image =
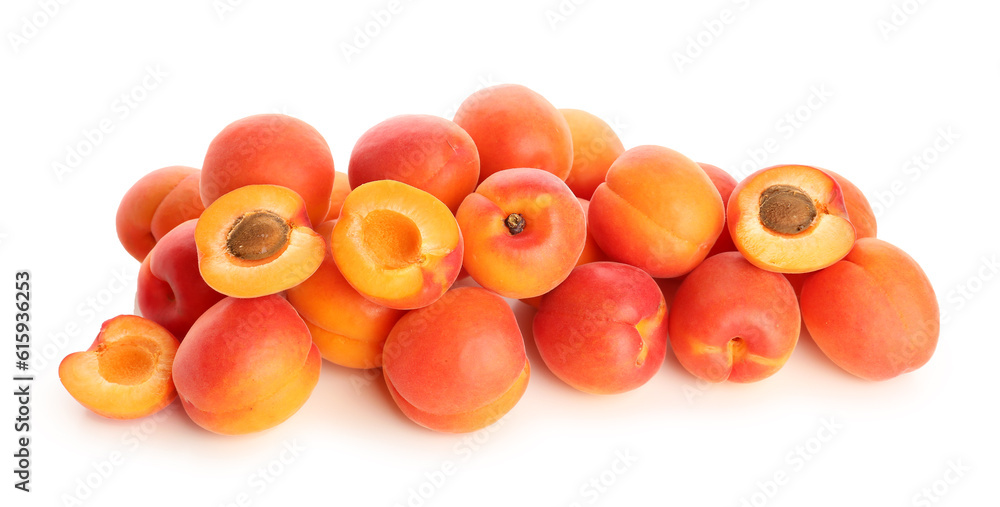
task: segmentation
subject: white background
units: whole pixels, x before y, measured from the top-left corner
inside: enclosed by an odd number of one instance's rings
[[[985,505],[996,500],[998,465],[996,362],[1000,354],[996,323],[997,216],[1000,65],[999,4],[985,0],[910,0],[646,2],[611,0],[533,2],[401,1],[388,22],[349,59],[343,51],[390,1],[322,2],[243,0],[190,2],[63,2],[45,12],[40,0],[8,0],[0,8],[0,204],[0,253],[9,303],[2,315],[13,324],[14,271],[31,269],[34,336],[31,494],[13,490],[14,396],[1,395],[3,505],[270,505],[774,505]],[[526,84],[560,107],[584,108],[613,124],[626,145],[661,144],[739,175],[762,164],[805,163],[840,171],[868,194],[878,212],[879,234],[919,260],[935,286],[944,318],[938,351],[924,368],[890,381],[871,384],[841,372],[805,337],[782,372],[758,384],[704,386],[686,373],[669,353],[661,372],[638,391],[611,397],[587,396],[559,383],[545,368],[528,341],[533,370],[528,392],[502,423],[472,436],[439,435],[409,422],[394,406],[380,380],[325,363],[315,393],[297,415],[274,430],[243,437],[219,437],[192,424],[176,403],[162,417],[122,422],[101,419],[78,405],[59,384],[57,366],[63,355],[89,347],[103,320],[132,311],[138,264],[120,246],[113,226],[119,199],[135,180],[155,168],[177,164],[200,167],[208,143],[225,124],[250,114],[283,111],[313,124],[330,143],[338,170],[345,171],[355,139],[375,123],[402,112],[451,116],[461,100],[482,86],[507,82]],[[60,178],[55,168],[105,118],[114,128]],[[3,371],[13,373],[13,340],[2,344]],[[142,97],[129,107],[120,95]],[[531,314],[518,307],[526,330]]]

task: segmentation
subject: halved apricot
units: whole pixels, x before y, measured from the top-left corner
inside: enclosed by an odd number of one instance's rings
[[[426,306],[440,298],[454,282],[461,268],[464,245],[461,232],[454,216],[444,203],[429,193],[404,183],[392,180],[377,180],[357,186],[346,198],[333,232],[331,246],[334,259],[346,279],[361,295],[378,304],[397,309],[412,309]]]
[[[177,395],[172,379],[172,363],[180,342],[165,328],[147,319],[132,315],[120,315],[103,323],[99,333],[89,349],[67,355],[59,365],[59,377],[66,390],[81,404],[92,411],[105,417],[119,419],[133,419],[153,414],[171,403]]]
[[[304,202],[298,194],[287,188],[274,185],[251,185],[242,187],[222,196],[206,208],[195,229],[195,239],[198,252],[200,272],[206,283],[218,292],[235,297],[249,298],[273,294],[295,286],[313,274],[322,262],[326,246],[321,236],[312,230]]]
[[[737,249],[753,264],[763,269],[784,273],[804,273],[818,270],[831,265],[847,255],[855,241],[856,231],[849,219],[840,185],[831,175],[815,167],[800,165],[780,165],[763,169],[752,174],[737,185],[728,203],[727,218],[730,232]]]

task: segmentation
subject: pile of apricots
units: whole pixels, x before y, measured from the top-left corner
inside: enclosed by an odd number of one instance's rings
[[[414,422],[440,432],[470,432],[490,425],[512,409],[525,392],[532,368],[512,305],[533,305],[531,334],[544,366],[565,383],[587,393],[612,394],[639,388],[659,371],[669,346],[682,368],[706,382],[756,382],[775,374],[788,361],[800,336],[801,324],[830,361],[861,379],[886,380],[923,366],[936,349],[940,313],[931,283],[916,262],[900,249],[876,237],[875,213],[859,189],[838,173],[806,165],[780,165],[763,169],[739,182],[716,166],[696,163],[672,149],[649,145],[626,149],[610,125],[583,110],[557,109],[539,94],[521,85],[500,85],[477,91],[462,103],[453,120],[427,115],[397,115],[369,129],[355,144],[346,174],[335,171],[330,148],[319,132],[301,120],[278,114],[253,115],[226,126],[209,144],[202,169],[170,166],[145,175],[125,195],[117,212],[117,232],[123,246],[141,265],[137,282],[137,313],[108,320],[89,350],[68,355],[58,374],[69,393],[88,409],[112,419],[147,417],[178,398],[193,422],[217,434],[243,434],[271,428],[292,416],[312,395],[325,360],[347,368],[378,369],[399,409]]]

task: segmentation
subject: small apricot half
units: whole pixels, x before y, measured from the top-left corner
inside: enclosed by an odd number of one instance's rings
[[[348,282],[364,297],[383,306],[399,309],[413,309],[429,305],[441,297],[455,281],[461,268],[464,245],[461,232],[454,216],[446,205],[428,192],[395,180],[377,180],[357,186],[346,198],[332,235],[331,248],[335,262]]]
[[[117,419],[133,419],[150,415],[169,405],[177,395],[172,379],[172,364],[180,342],[166,328],[147,319],[132,315],[121,315],[104,322],[95,340],[88,350],[67,355],[59,365],[59,377],[67,391],[85,407],[102,416]]]
[[[753,264],[763,269],[784,273],[802,273],[815,271],[831,265],[847,255],[855,241],[855,228],[849,220],[840,185],[834,177],[818,168],[800,165],[780,165],[763,169],[752,174],[737,185],[728,201],[727,220],[732,238],[738,250]]]
[[[326,246],[321,236],[312,230],[303,200],[293,191],[284,187],[272,185],[251,185],[242,187],[222,196],[206,208],[195,229],[195,238],[199,261],[199,270],[206,283],[218,292],[234,297],[249,298],[273,294],[298,285],[314,273],[322,262]]]

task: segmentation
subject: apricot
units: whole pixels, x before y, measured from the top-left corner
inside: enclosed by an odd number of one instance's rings
[[[574,153],[572,135],[565,117],[548,101],[538,93],[522,85],[504,84],[485,88],[467,97],[456,111],[454,122],[466,131],[474,141],[480,157],[479,183],[498,171],[514,168],[537,168],[554,174],[563,181],[569,176],[572,167]]]
[[[326,222],[335,220],[339,217],[341,208],[346,197],[351,191],[348,175],[338,171],[334,180],[333,189],[331,193],[329,210],[326,217],[322,222]]]
[[[251,298],[281,292],[302,282],[317,270],[325,254],[326,245],[321,236],[311,229],[304,202],[294,191],[284,187],[272,185],[248,185],[237,189],[212,202],[198,221],[195,231],[200,273],[208,285],[220,293],[234,297]]]
[[[454,216],[444,203],[429,193],[404,183],[392,180],[378,180],[358,186],[347,196],[332,234],[331,248],[334,260],[346,280],[364,297],[380,305],[398,309],[411,309],[427,306],[442,296],[455,281],[461,268],[464,245],[462,234]]]
[[[431,305],[410,312],[397,322],[386,340],[383,356],[383,374],[392,397],[404,414],[416,423],[433,430],[445,432],[470,432],[486,427],[501,418],[517,403],[525,391],[530,373],[522,336],[513,312],[502,297],[478,287],[464,287],[451,290]]]
[[[199,192],[201,170],[183,166],[171,166],[156,170],[142,177],[125,194],[118,208],[116,218],[116,227],[119,240],[130,255],[141,262],[160,238],[179,224],[193,218],[198,218],[204,209]]]
[[[133,419],[153,414],[170,404],[177,395],[172,379],[172,366],[179,342],[166,328],[152,321],[133,315],[121,315],[104,322],[94,342],[87,351],[68,354],[59,365],[59,378],[70,395],[85,407],[101,416],[117,419]]]
[[[610,125],[591,113],[574,109],[560,109],[559,111],[567,121],[571,134],[573,146],[573,163],[569,175],[565,181],[576,196],[585,199],[590,199],[599,184],[605,181],[605,177],[610,166],[625,150],[621,141]]]
[[[676,292],[669,322],[670,343],[680,364],[694,376],[710,382],[755,382],[773,375],[786,363],[794,349],[800,333],[800,313],[794,291],[788,281],[780,274],[764,270],[753,265],[737,252],[725,252],[709,258],[688,274]]]
[[[827,357],[849,373],[868,380],[886,380],[919,368],[929,361],[936,347],[940,328],[940,317],[938,303],[931,283],[917,262],[899,248],[876,238],[861,238],[845,258],[825,269],[811,275],[804,281],[801,292],[802,315],[810,335]]]
[[[466,242],[463,265],[473,279],[483,287],[509,298],[530,298],[546,293],[566,278],[575,266],[585,246],[587,233],[586,216],[580,203],[561,179],[540,169],[516,168],[490,175],[461,205],[456,216]]]
[[[761,268],[782,273],[804,273],[818,270],[837,262],[849,252],[855,241],[855,229],[848,217],[840,185],[831,175],[816,167],[797,165],[779,165],[757,171],[740,182],[734,190],[728,204],[728,226],[737,249],[752,263]]]
[[[736,179],[727,172],[716,166],[704,163],[697,164],[705,171],[720,194],[724,208],[728,203],[728,201],[734,189],[738,183]],[[727,222],[724,220],[722,231],[710,250],[707,256],[709,257],[718,253],[729,251],[736,251],[737,249],[729,232]]]
[[[860,189],[846,178],[835,172],[828,170],[823,170],[828,174],[834,178],[840,186],[849,218],[856,231],[856,235],[858,239],[868,237],[877,237],[877,226],[875,214],[868,200]]]
[[[591,233],[602,250],[613,260],[638,267],[659,278],[679,276],[689,272],[703,260],[721,233],[724,221],[724,211],[720,193],[700,166],[678,152],[659,146],[640,146],[626,151],[610,166],[605,183],[599,185],[592,198],[588,216]]]
[[[320,267],[311,277],[286,292],[286,297],[305,322],[323,358],[333,363],[352,368],[376,368],[382,365],[382,348],[385,340],[395,323],[406,313],[402,310],[392,309],[375,303],[365,298],[348,283],[337,266],[329,248]],[[335,223],[327,222],[316,227],[316,231],[329,243]]]
[[[183,407],[193,421],[207,430],[221,434],[244,434],[268,429],[288,419],[306,402],[318,381],[321,363],[320,351],[313,343],[307,327],[291,305],[277,294],[251,299],[225,298],[205,312],[194,324],[179,348],[174,361],[174,381]]]
[[[238,120],[228,125],[212,140],[205,157],[200,187],[202,202],[207,207],[222,196],[242,186],[264,184],[284,186],[298,193],[306,203],[307,213],[311,223],[320,224],[328,214],[335,175],[334,162],[328,144],[320,133],[305,121],[281,114],[260,114]]]
[[[474,191],[479,181],[480,160],[476,144],[466,131],[450,120],[430,115],[401,115],[386,120],[368,130],[357,142],[351,155],[349,168],[350,186],[355,188],[367,182],[384,179],[396,180],[424,190],[441,200],[454,213],[465,197]]]
[[[165,327],[181,341],[190,327],[201,314],[225,296],[211,288],[201,276],[198,270],[198,256],[195,238],[196,218],[179,225],[162,237],[142,263],[137,279],[136,305],[143,316]]]
[[[588,226],[584,247],[578,259],[575,267],[590,263],[610,260],[607,255],[603,252],[594,240]],[[536,297],[520,299],[523,302],[537,309],[540,305],[542,296],[534,296]],[[589,201],[582,198],[576,198],[581,205],[586,217],[589,207]]]
[[[541,357],[550,370],[563,381],[581,391],[598,394],[614,394],[632,390],[646,383],[659,369],[663,361],[667,345],[667,305],[655,281],[645,272],[635,267],[613,262],[596,262],[577,267],[563,283],[542,297],[542,302],[533,322],[533,335]]]

